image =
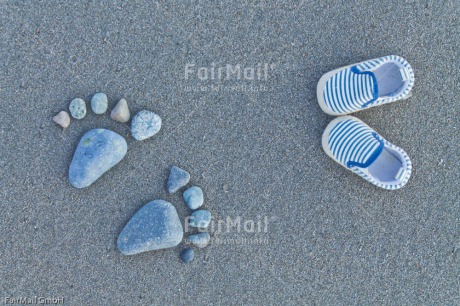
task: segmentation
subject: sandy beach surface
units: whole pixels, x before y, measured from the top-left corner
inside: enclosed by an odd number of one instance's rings
[[[460,300],[459,287],[460,246],[459,153],[459,1],[309,1],[285,3],[274,1],[241,2],[233,4],[179,1],[175,5],[162,1],[0,1],[1,135],[0,299],[2,303],[25,297],[63,298],[68,305],[204,305],[208,304],[339,305],[454,305]],[[335,68],[390,54],[404,56],[414,68],[416,80],[412,98],[354,114],[391,142],[407,151],[415,169],[407,186],[392,193],[376,187],[338,165],[321,150],[321,133],[333,118],[323,113],[316,100],[316,85],[321,75]],[[191,173],[191,182],[204,190],[206,208],[213,212],[212,245],[195,251],[195,260],[186,265],[178,258],[183,246],[126,257],[117,251],[116,238],[138,209],[153,199],[166,199],[176,207],[182,222],[190,213],[179,192],[169,195],[164,187],[172,164],[184,168]],[[124,160],[87,189],[71,188],[68,179],[69,165],[80,137],[92,128],[108,128],[127,138],[128,152]],[[141,143],[132,138],[128,125],[110,120],[109,113],[97,115],[90,111],[83,120],[73,120],[65,132],[51,120],[77,96],[88,102],[97,91],[107,93],[110,110],[121,97],[126,99],[133,114],[146,108],[162,116],[162,131]]]

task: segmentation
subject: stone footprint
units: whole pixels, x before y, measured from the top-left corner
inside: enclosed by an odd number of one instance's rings
[[[89,131],[81,138],[74,154],[69,170],[69,180],[72,186],[79,188],[84,188],[89,186],[97,180],[105,173],[121,161],[126,155],[128,146],[124,137],[110,130],[101,128],[97,128]],[[161,128],[162,122],[160,116],[151,111],[143,110],[134,116],[131,122],[131,135],[137,140],[141,141],[151,137],[158,133]],[[111,113],[111,118],[116,121],[123,122],[128,122],[130,118],[130,114],[128,105],[125,99],[121,99],[113,109]],[[91,100],[91,108],[95,114],[103,114],[107,111],[108,105],[108,97],[103,93],[96,93]],[[83,119],[86,114],[86,102],[82,99],[76,98],[70,104],[69,109],[72,117],[78,120]],[[67,128],[70,124],[70,118],[66,112],[62,111],[52,119],[64,128]]]

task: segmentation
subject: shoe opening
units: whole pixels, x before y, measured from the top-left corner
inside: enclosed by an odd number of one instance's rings
[[[391,152],[386,146],[375,160],[368,168],[368,171],[371,176],[382,183],[391,183],[399,181],[399,177],[404,170],[404,165],[400,158],[396,155],[394,155],[398,152]]]
[[[394,96],[400,93],[404,89],[406,81],[403,78],[404,73],[402,72],[404,68],[393,62],[389,62],[382,65],[373,71],[377,81],[379,98],[382,97]]]

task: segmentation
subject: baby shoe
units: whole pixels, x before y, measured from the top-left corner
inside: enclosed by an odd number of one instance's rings
[[[322,135],[322,146],[327,155],[346,168],[354,172],[375,185],[382,188],[392,190],[398,189],[404,186],[410,178],[412,166],[410,159],[405,151],[389,142],[360,120],[352,116],[340,116],[331,121]]]
[[[392,102],[410,97],[410,93],[414,84],[414,74],[412,69],[408,62],[403,58],[395,55],[392,55],[366,61],[337,69],[329,72],[322,76],[317,85],[317,96],[318,102],[323,111],[330,115],[343,115],[348,114],[368,108]]]

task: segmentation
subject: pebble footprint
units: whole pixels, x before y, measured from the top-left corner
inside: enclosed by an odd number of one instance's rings
[[[127,143],[123,136],[107,129],[98,128],[88,131],[81,139],[75,151],[69,170],[69,180],[71,185],[76,188],[85,188],[89,186],[97,180],[106,172],[121,161],[125,156],[127,152]],[[160,116],[150,111],[142,110],[132,118],[131,125],[131,133],[134,138],[139,141],[147,139],[155,135],[160,131],[162,122]],[[120,99],[111,112],[111,119],[124,123],[128,122],[131,116],[126,99]],[[108,108],[108,99],[106,94],[102,93],[96,93],[92,98],[90,103],[92,111],[97,114],[105,114]],[[86,103],[83,99],[77,98],[70,102],[69,108],[70,114],[74,119],[81,120],[86,116],[87,110]],[[58,124],[65,129],[69,127],[71,122],[69,114],[65,111],[62,111],[52,118]]]
[[[183,239],[184,231],[176,209],[171,203],[163,200],[154,200],[143,206],[131,219],[123,229],[118,238],[117,243],[118,250],[125,255],[132,255],[148,251],[164,249],[177,246]],[[108,129],[98,128],[89,131],[83,135],[78,144],[69,168],[69,180],[71,185],[76,188],[85,188],[90,186],[124,158],[127,152],[128,146],[124,137]],[[160,132],[162,122],[161,117],[155,113],[147,110],[142,110],[131,119],[131,136],[140,142],[149,138]],[[183,198],[189,208],[196,211],[192,213],[189,224],[190,226],[203,229],[207,228],[211,219],[211,213],[206,210],[195,210],[203,205],[203,193],[200,187],[193,186],[184,191]],[[175,193],[190,182],[190,173],[178,167],[172,166],[166,186],[169,193]],[[110,116],[113,120],[125,123],[129,121],[131,116],[127,101],[121,98],[113,109]],[[105,93],[96,93],[92,98],[90,103],[92,111],[97,114],[105,114],[108,108],[108,99]],[[80,120],[84,118],[87,112],[86,103],[83,99],[77,98],[72,100],[69,106],[70,115],[75,119]],[[189,235],[188,242],[199,248],[207,246],[210,240],[210,235],[206,232]],[[60,111],[52,120],[65,129],[69,128],[71,121],[69,114],[65,111]],[[181,259],[187,263],[193,259],[194,253],[189,246],[181,254]]]

